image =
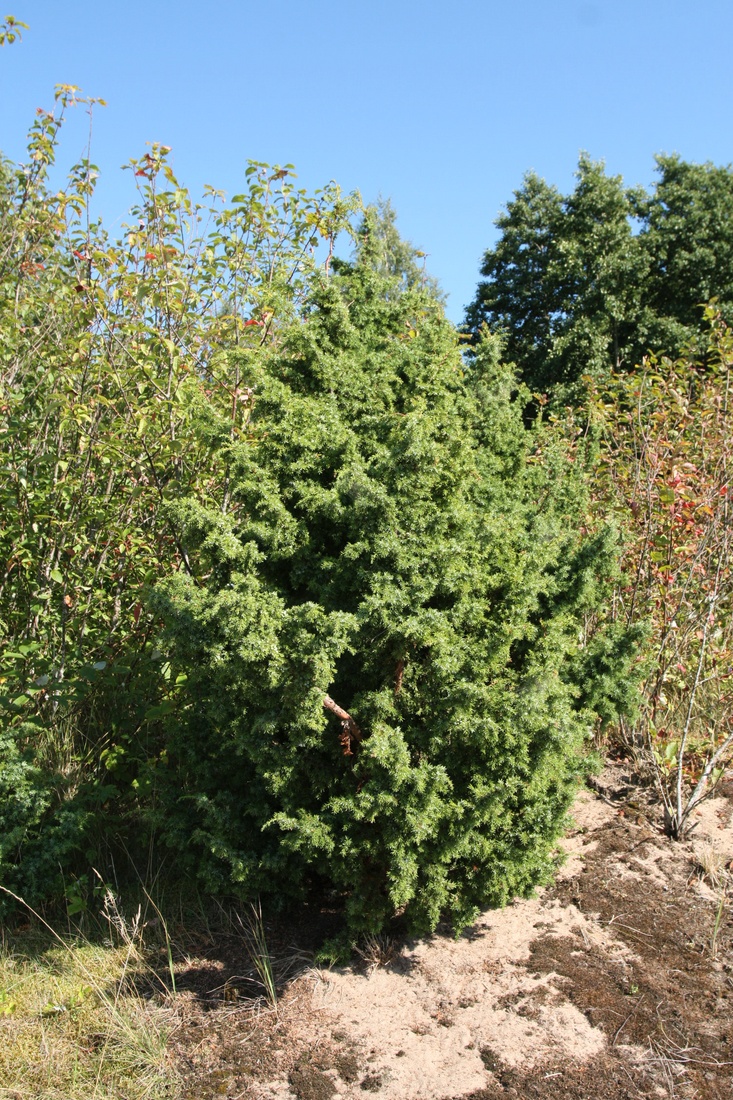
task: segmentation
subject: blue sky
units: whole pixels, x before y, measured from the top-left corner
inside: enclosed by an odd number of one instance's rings
[[[272,4],[215,0],[209,8],[189,0],[6,0],[6,9],[30,25],[22,43],[0,50],[0,149],[13,159],[22,159],[25,133],[37,106],[51,107],[55,83],[72,83],[109,103],[95,115],[93,159],[102,170],[97,207],[110,227],[120,222],[134,197],[132,179],[118,167],[155,140],[172,146],[175,171],[197,193],[206,182],[231,194],[240,189],[247,159],[296,164],[301,185],[312,189],[334,178],[347,191],[358,187],[365,199],[391,197],[402,233],[429,254],[428,266],[449,294],[449,314],[457,321],[474,293],[482,251],[495,239],[494,220],[529,168],[567,190],[581,149],[633,184],[653,182],[655,152],[677,152],[690,161],[733,161],[733,4],[728,0],[515,0],[453,0],[452,4],[430,0],[281,0]],[[62,160],[69,165],[83,153],[87,120],[81,111],[67,130]]]

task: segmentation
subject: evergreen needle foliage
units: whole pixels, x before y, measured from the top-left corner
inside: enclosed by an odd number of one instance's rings
[[[358,258],[315,286],[306,314],[270,350],[232,352],[251,395],[247,428],[235,438],[221,431],[229,489],[227,503],[213,508],[194,496],[166,506],[187,566],[155,586],[150,602],[167,626],[160,644],[182,686],[169,720],[167,785],[159,791],[160,825],[167,842],[211,890],[235,887],[245,895],[302,896],[314,884],[343,896],[350,931],[378,932],[395,913],[404,913],[413,931],[428,932],[446,915],[460,929],[484,906],[501,904],[547,879],[594,717],[623,705],[632,635],[607,630],[596,612],[614,572],[615,538],[610,530],[581,535],[584,503],[580,465],[564,458],[565,444],[541,426],[528,433],[521,420],[527,392],[518,391],[511,370],[498,363],[496,343],[487,337],[467,367],[436,297],[415,288],[398,291],[371,254],[368,227]]]

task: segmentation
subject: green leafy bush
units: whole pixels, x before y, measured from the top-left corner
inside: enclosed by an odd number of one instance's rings
[[[436,299],[414,288],[402,293],[374,268],[367,236],[356,266],[342,265],[314,291],[302,320],[290,328],[276,349],[237,356],[251,407],[246,431],[223,445],[230,489],[226,505],[214,509],[195,497],[167,506],[187,565],[155,587],[151,607],[166,621],[163,648],[179,683],[169,729],[160,821],[168,842],[211,889],[300,896],[311,886],[326,886],[344,898],[349,928],[375,930],[402,911],[414,931],[432,930],[443,913],[459,927],[471,921],[479,906],[501,904],[546,879],[582,763],[584,741],[598,713],[625,705],[631,636],[606,632],[597,608],[615,570],[615,537],[609,529],[585,536],[581,461],[567,461],[565,443],[541,426],[528,433],[521,420],[525,399],[489,337],[467,366]]]
[[[63,868],[71,868],[89,842],[93,827],[92,814],[87,792],[72,791],[58,776],[44,770],[35,757],[33,746],[43,739],[41,731],[28,722],[0,732],[0,884],[23,896],[31,904],[36,904],[54,890],[63,894]],[[0,914],[11,909],[7,896],[0,898]]]
[[[290,169],[250,164],[242,192],[227,206],[221,194],[207,190],[205,204],[197,204],[171,172],[166,147],[156,145],[128,165],[138,198],[119,240],[87,215],[98,172],[87,158],[72,168],[64,191],[52,189],[50,179],[65,114],[73,105],[95,106],[71,86],[60,86],[53,111],[39,111],[29,133],[26,164],[0,160],[0,587],[0,729],[8,731],[4,768],[14,775],[27,764],[35,801],[26,826],[13,822],[0,855],[0,883],[20,883],[18,867],[37,866],[31,895],[38,900],[46,866],[48,895],[59,895],[60,875],[78,871],[79,843],[61,841],[92,814],[95,860],[121,835],[133,854],[148,848],[144,811],[154,799],[157,771],[166,765],[159,727],[176,686],[153,644],[155,624],[142,606],[144,585],[174,569],[182,554],[161,504],[191,495],[219,504],[227,496],[227,470],[217,465],[219,436],[235,437],[248,416],[246,395],[225,354],[230,347],[257,349],[278,340],[279,327],[301,312],[322,241],[330,249],[357,201],[341,197],[335,184],[310,196],[296,186]],[[7,747],[18,742],[21,758]]]

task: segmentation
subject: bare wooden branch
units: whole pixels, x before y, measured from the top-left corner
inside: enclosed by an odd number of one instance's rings
[[[329,696],[327,694],[323,701],[324,708],[335,714],[341,721],[342,732],[339,739],[343,749],[344,755],[353,755],[352,743],[358,743],[362,738],[362,734],[360,729],[352,717]]]
[[[402,687],[403,677],[405,665],[405,661],[404,658],[400,658],[397,663],[394,682],[394,692],[395,696],[399,695]]]

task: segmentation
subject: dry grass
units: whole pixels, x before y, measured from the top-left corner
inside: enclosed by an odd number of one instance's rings
[[[0,1100],[159,1100],[174,1100],[178,1093],[177,1079],[167,1052],[167,1039],[173,1018],[143,942],[140,917],[126,922],[110,897],[107,908],[110,935],[92,940],[78,935],[61,935],[36,921],[21,931],[4,933],[0,945],[0,1024],[3,1040],[0,1046]]]
[[[360,956],[365,965],[368,976],[375,970],[388,965],[392,962],[399,952],[397,942],[385,935],[366,934],[360,944],[355,947],[356,954]]]
[[[726,855],[713,841],[704,841],[696,847],[695,851],[700,877],[708,882],[713,889],[718,889],[726,883]]]

